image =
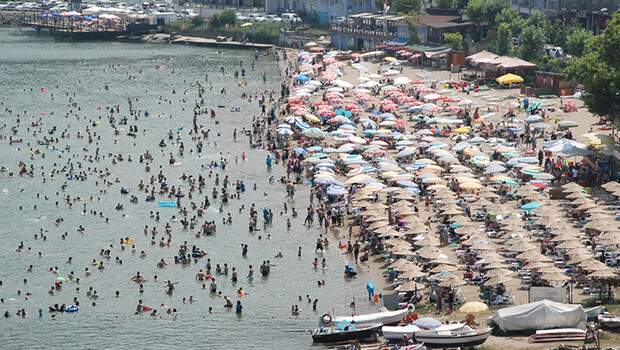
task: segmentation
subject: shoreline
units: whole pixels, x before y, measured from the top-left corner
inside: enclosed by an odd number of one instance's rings
[[[477,104],[488,104],[489,108],[493,107],[493,115],[487,120],[497,123],[502,122],[502,114],[514,108],[509,101],[518,99],[519,95],[516,89],[502,90],[491,90],[466,96]],[[573,121],[577,124],[572,130],[577,140],[584,140],[582,134],[592,127],[597,128],[596,119],[584,107],[582,101],[578,101],[578,112],[564,113],[556,108],[549,120],[564,120]],[[358,270],[357,278],[364,278],[375,282],[376,290],[391,291],[391,287],[383,277],[386,261],[375,255],[370,255],[367,262],[357,265],[365,267]],[[546,349],[562,342],[539,344],[528,343],[528,338],[523,336],[491,336],[484,346],[493,348],[500,347],[508,349]],[[413,81],[420,80],[426,83],[450,80],[450,73],[446,71],[433,70],[403,65],[399,74]],[[325,82],[321,77],[321,70],[308,73],[309,77],[323,83],[301,105],[316,106],[320,100],[325,100],[325,96],[333,85]],[[343,74],[336,78],[357,86],[359,74],[363,73],[347,61],[340,61]],[[436,204],[425,207],[421,201],[416,201],[415,204],[420,211],[416,214],[420,222],[427,218],[434,219],[442,209]],[[466,285],[461,288],[465,301],[480,301],[478,286]],[[514,296],[514,305],[527,304],[527,292],[515,286],[509,286]],[[426,311],[424,315],[438,318],[444,321],[464,318],[464,314],[457,312],[437,316]],[[345,221],[344,227],[330,228],[333,236],[346,241],[346,230],[350,222]],[[285,97],[290,100],[295,98],[294,88],[303,89],[303,84],[293,85],[295,74],[301,74],[298,70],[288,76],[292,91]],[[457,257],[453,247],[446,245],[439,248],[441,253],[446,255],[449,261],[456,261]],[[429,238],[434,238],[440,227],[441,222],[431,222],[428,232]],[[495,310],[508,306],[492,306],[488,313],[481,314],[478,320],[482,325],[487,317],[493,315]],[[380,72],[376,62],[365,62],[369,73]],[[562,103],[560,97],[544,101],[546,106],[554,106]],[[576,290],[573,294],[574,303],[579,303],[586,297]],[[613,345],[616,339],[614,334],[608,336],[602,340],[604,344]],[[558,201],[552,200],[549,204],[560,214],[563,210]],[[321,138],[321,141],[309,144],[325,147],[332,146],[329,141]],[[295,114],[288,110],[277,121],[284,124],[284,117],[291,118]],[[315,127],[324,130],[334,130],[325,123],[316,123]],[[518,144],[517,150],[521,152],[530,152],[526,144]],[[341,171],[334,178],[342,182],[347,178]],[[361,237],[357,225],[351,238]],[[299,145],[296,140],[288,146],[290,150]],[[315,108],[308,108],[310,115],[315,115]],[[351,209],[351,201],[347,201],[346,209]],[[396,152],[390,150],[385,153],[394,156]],[[346,96],[351,96],[349,90],[344,88]],[[539,144],[533,152],[540,150],[543,146]],[[310,123],[305,114],[302,118]],[[354,134],[359,136],[359,127]],[[493,244],[499,244],[498,240],[493,240]],[[307,168],[307,174],[314,174]],[[325,69],[326,64],[324,62],[321,68]],[[508,207],[501,205],[503,211]],[[460,270],[462,265],[457,264]]]

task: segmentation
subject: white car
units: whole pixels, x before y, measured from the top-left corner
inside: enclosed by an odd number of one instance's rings
[[[243,15],[243,14],[238,12],[237,14],[236,12],[236,17],[237,21],[239,21],[244,22],[248,20],[248,17]]]
[[[255,22],[265,22],[266,20],[265,16],[264,16],[260,14],[252,13],[254,14],[250,14],[246,17],[248,17],[248,20]]]
[[[282,13],[280,17],[281,17],[283,22],[288,24],[297,23],[301,23],[302,21],[297,14],[293,13]]]
[[[342,24],[346,24],[347,20],[347,17],[339,17],[333,20],[333,24],[342,25]]]
[[[265,18],[267,22],[282,22],[282,19],[279,17],[275,15],[266,15]]]

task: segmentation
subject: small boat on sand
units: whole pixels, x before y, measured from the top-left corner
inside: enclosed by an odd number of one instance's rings
[[[560,342],[573,341],[584,341],[586,337],[586,331],[581,329],[575,328],[561,328],[559,329],[537,330],[535,334],[530,336],[527,340],[531,343]]]
[[[474,329],[462,323],[452,324],[444,325],[429,331],[424,331],[416,332],[414,337],[417,342],[424,343],[427,348],[467,348],[482,344],[484,343],[491,334],[492,329],[488,327],[478,329]]]
[[[598,315],[598,322],[601,326],[603,328],[610,330],[620,330],[620,317],[616,316],[614,316],[604,313],[606,314],[602,314]]]
[[[402,340],[405,335],[410,339],[413,339],[415,333],[421,331],[422,329],[415,325],[411,324],[410,325],[400,326],[384,326],[382,330],[384,338],[389,341],[398,341]]]
[[[378,323],[372,324],[354,324],[345,322],[346,325],[340,327],[338,322],[335,327],[322,327],[317,329],[312,332],[312,338],[314,343],[331,343],[355,340],[365,340],[376,341],[381,334],[382,324]]]
[[[347,321],[352,323],[359,324],[381,323],[387,325],[398,324],[406,314],[409,310],[407,308],[399,310],[393,311],[384,311],[376,313],[351,316],[337,317],[334,318],[334,322]]]

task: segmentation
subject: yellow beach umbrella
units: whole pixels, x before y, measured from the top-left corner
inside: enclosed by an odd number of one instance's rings
[[[502,85],[510,85],[524,82],[523,78],[517,75],[510,73],[508,73],[496,79],[496,82]]]
[[[384,60],[388,62],[394,62],[398,60],[394,57],[388,57],[390,56],[384,58]]]
[[[475,302],[468,302],[464,304],[460,309],[459,307],[459,311],[465,313],[475,313],[487,311],[489,308],[485,303],[479,302],[473,301]]]
[[[463,127],[458,128],[452,131],[455,133],[458,134],[466,134],[470,132],[471,128],[472,127],[467,126],[463,126]]]
[[[613,139],[610,135],[594,133],[588,133],[581,136],[585,137],[588,141],[591,146],[610,145],[614,143]]]

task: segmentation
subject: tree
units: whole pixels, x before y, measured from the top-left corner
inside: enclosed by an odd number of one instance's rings
[[[498,13],[507,8],[511,8],[507,0],[486,0],[485,9],[485,19],[488,23],[490,27],[495,27],[498,23],[494,21]]]
[[[581,57],[576,57],[572,59],[567,70],[569,77],[583,84],[585,91],[583,99],[590,112],[601,116],[605,116],[617,125],[620,120],[620,58],[618,54],[620,50],[620,12],[615,12],[602,35],[590,38]]]
[[[462,34],[457,32],[454,33],[448,32],[444,33],[443,34],[443,40],[445,43],[450,45],[452,49],[458,51],[462,50],[463,46],[463,38]]]
[[[221,14],[216,14],[212,17],[211,22],[211,26],[215,28],[219,28],[224,27],[227,25],[235,25],[237,20],[236,18],[236,14],[233,10],[227,9],[220,13]]]
[[[526,24],[526,20],[518,12],[511,8],[503,8],[495,17],[495,22],[498,26],[504,23],[508,25],[511,32],[512,37],[518,37]]]
[[[577,56],[583,55],[586,49],[586,46],[590,41],[593,36],[592,33],[582,28],[576,28],[567,35],[565,48],[565,52],[570,55]]]
[[[546,30],[548,27],[548,20],[544,13],[540,11],[533,11],[530,15],[527,20],[528,25]]]
[[[478,26],[480,30],[479,34],[482,39],[482,24],[487,21],[490,27],[495,27],[495,19],[498,13],[509,6],[507,0],[470,0],[465,9],[465,13],[470,20]]]
[[[393,0],[391,3],[391,10],[397,13],[407,13],[418,12],[421,8],[422,4],[421,0]]]
[[[457,0],[437,0],[437,4],[439,8],[446,9],[457,9],[459,5],[459,1]]]
[[[512,32],[509,24],[505,23],[500,23],[496,33],[495,42],[495,50],[496,54],[501,55],[505,55],[509,54],[512,50]]]
[[[191,18],[191,23],[193,27],[199,27],[203,25],[204,23],[204,18],[201,16],[193,16],[195,17]]]
[[[532,26],[526,26],[523,30],[520,37],[520,43],[521,55],[524,59],[532,61],[540,58],[543,52],[543,50],[546,40],[546,38],[544,30],[540,28]]]

